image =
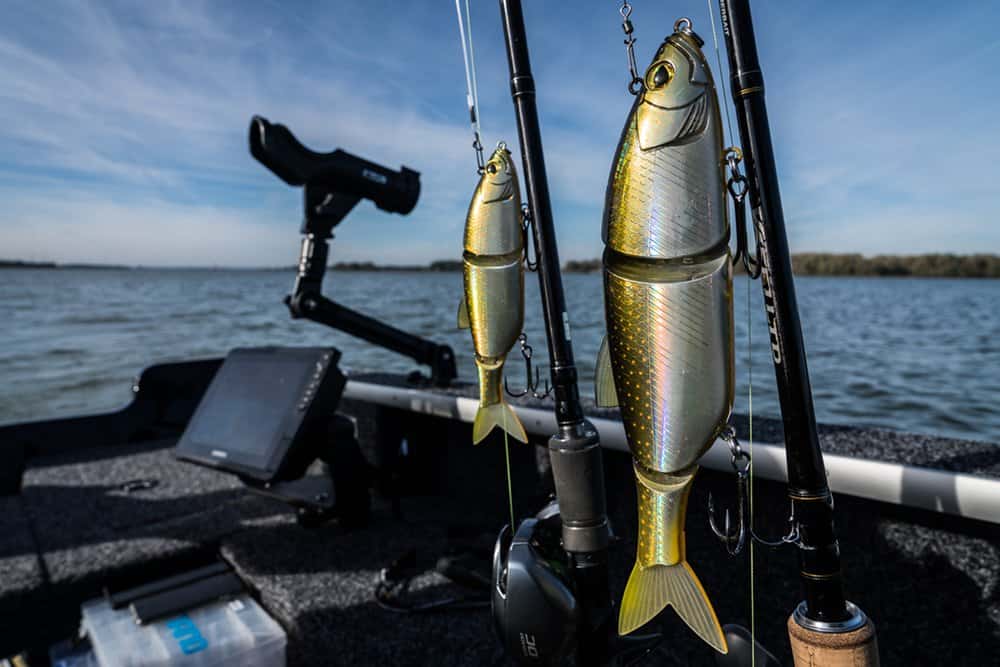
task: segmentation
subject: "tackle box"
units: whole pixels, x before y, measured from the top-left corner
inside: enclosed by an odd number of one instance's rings
[[[89,639],[99,667],[210,667],[226,665],[239,665],[249,667],[283,667],[285,663],[286,633],[249,595],[242,594],[234,598],[220,600],[142,625],[138,624],[133,613],[127,608],[114,609],[106,598],[93,600],[82,605],[82,627]]]

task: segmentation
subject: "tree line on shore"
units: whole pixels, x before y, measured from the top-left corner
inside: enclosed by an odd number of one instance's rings
[[[934,277],[1000,278],[1000,255],[992,254],[959,255],[946,253],[914,255],[878,255],[867,257],[861,254],[809,253],[792,254],[793,271],[796,275],[809,276],[899,276]],[[335,263],[331,268],[335,270],[385,271],[430,271],[449,272],[462,270],[462,262],[458,260],[438,260],[423,266],[380,266],[370,262]],[[601,271],[601,259],[567,261],[563,270],[570,273],[588,273]],[[741,262],[737,267],[737,273],[744,272]]]
[[[799,253],[792,255],[793,272],[797,275],[808,276],[899,276],[934,277],[1000,278],[1000,255],[990,254],[959,255],[953,254],[893,255],[879,255],[868,257],[858,254]],[[343,262],[332,264],[329,269],[340,271],[393,271],[456,272],[462,270],[462,260],[437,260],[425,265],[379,265],[371,261]],[[63,264],[14,260],[0,260],[0,268],[42,268],[49,269],[72,268],[107,269],[142,268],[137,267],[79,264]],[[601,259],[568,261],[563,270],[572,273],[587,273],[601,271]],[[275,267],[270,270],[293,270],[295,267]],[[743,272],[742,264],[737,264],[737,273]]]
[[[347,271],[408,271],[453,272],[462,270],[462,260],[436,260],[427,265],[378,265],[371,261],[353,262],[339,262],[330,266],[330,270]]]
[[[951,254],[895,255],[879,255],[868,257],[857,254],[809,253],[792,254],[793,271],[796,275],[811,276],[894,276],[941,277],[1000,278],[1000,255],[992,254],[959,255]],[[601,270],[601,259],[566,262],[565,272],[595,272]],[[743,271],[742,262],[737,267],[738,274]]]

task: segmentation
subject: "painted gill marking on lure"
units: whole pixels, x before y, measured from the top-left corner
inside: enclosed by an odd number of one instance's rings
[[[633,158],[637,162],[632,171],[642,171],[640,187],[634,187],[627,180],[621,191],[612,193],[616,204],[622,200],[633,196],[645,199],[646,206],[637,209],[635,215],[640,215],[647,208],[651,220],[672,224],[662,226],[661,234],[667,242],[682,240],[694,245],[707,245],[708,235],[703,224],[696,224],[710,218],[713,213],[711,206],[711,195],[701,180],[687,171],[683,162],[668,152],[660,151],[639,152]],[[677,192],[683,192],[686,198],[684,208],[677,208],[673,201],[669,207],[662,204],[655,196],[650,183],[663,181]],[[659,237],[650,235],[647,240],[649,254],[656,255],[663,254]],[[648,221],[637,219],[633,221],[637,226],[643,225]],[[623,216],[629,216],[628,210],[622,212]],[[631,132],[635,132],[633,118]]]
[[[731,264],[722,157],[724,152],[720,112],[712,77],[696,36],[679,29],[662,44],[645,75],[646,85],[630,113],[611,169],[603,222],[605,310],[608,334],[599,354],[595,382],[599,405],[619,405],[634,463],[639,527],[636,561],[621,601],[618,631],[625,635],[643,626],[669,605],[703,641],[724,654],[728,648],[710,600],[686,558],[684,528],[688,496],[701,458],[727,423],[734,397],[734,344]]]
[[[473,442],[478,444],[496,427],[523,443],[528,441],[524,427],[516,414],[504,400],[502,381],[505,358],[521,332],[523,324],[523,238],[519,189],[516,172],[507,147],[501,143],[486,163],[470,204],[465,226],[463,264],[464,293],[458,312],[459,327],[471,329],[480,390],[480,405],[473,424]]]

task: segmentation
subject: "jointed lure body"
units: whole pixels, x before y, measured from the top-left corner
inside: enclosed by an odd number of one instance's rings
[[[524,255],[524,238],[521,220],[521,202],[516,172],[509,151],[501,144],[488,160],[469,207],[465,228],[463,264],[464,294],[458,313],[459,326],[471,329],[480,384],[480,404],[473,427],[473,442],[479,443],[497,426],[524,443],[528,440],[522,424],[516,414],[503,400],[503,367],[506,355],[517,339],[523,327]]]
[[[682,26],[664,41],[646,72],[642,89],[626,123],[609,178],[603,225],[605,309],[608,334],[598,359],[596,383],[599,405],[620,405],[637,482],[639,526],[637,559],[620,605],[619,633],[630,634],[670,604],[695,633],[721,653],[727,652],[726,642],[708,596],[686,560],[684,525],[688,495],[701,458],[729,419],[734,395],[734,345],[731,256],[723,172],[723,140],[720,113],[712,77],[698,37]]]

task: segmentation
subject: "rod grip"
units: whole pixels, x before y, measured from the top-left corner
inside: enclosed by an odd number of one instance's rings
[[[802,627],[790,615],[787,626],[795,667],[879,667],[876,631],[870,619],[861,627],[856,630],[840,633],[828,633],[818,632]]]
[[[598,433],[589,422],[585,421],[576,429],[561,430],[549,440],[549,450],[555,487],[561,516],[563,548],[570,553],[589,553],[606,551],[609,538],[602,456]]]

